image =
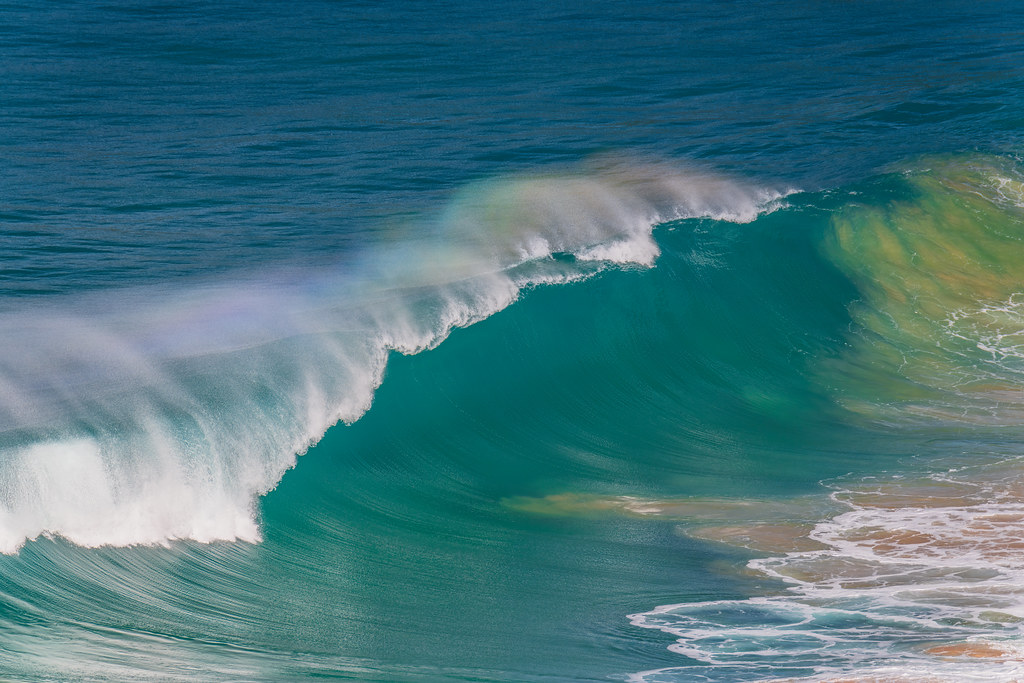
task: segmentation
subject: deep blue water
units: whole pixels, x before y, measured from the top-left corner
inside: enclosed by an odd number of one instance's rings
[[[1020,536],[1024,354],[1024,168],[1019,161],[1024,94],[1024,7],[1021,3],[525,2],[498,7],[468,3],[0,3],[0,678],[19,681],[222,680],[738,681],[934,675],[953,682],[1019,677],[1024,566],[1007,540]],[[964,643],[998,652],[964,658]]]
[[[594,154],[650,154],[681,163],[699,162],[717,171],[816,189],[855,179],[912,155],[967,150],[1014,151],[1020,120],[1020,6],[1010,1],[967,7],[961,3],[709,3],[521,4],[501,9],[475,2],[417,5],[369,3],[233,4],[68,3],[60,8],[6,3],[2,23],[5,222],[4,291],[30,294],[74,290],[247,267],[251,261],[336,260],[399,217],[435,209],[455,190],[474,180],[576,164]]]

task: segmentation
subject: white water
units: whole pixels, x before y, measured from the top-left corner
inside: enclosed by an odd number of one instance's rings
[[[818,522],[794,551],[750,560],[747,569],[780,582],[780,592],[743,599],[665,605],[629,618],[635,626],[663,631],[677,640],[669,649],[682,656],[681,666],[638,673],[631,680],[648,682],[704,680],[727,681],[779,680],[934,681],[1011,681],[1024,679],[1024,503],[1024,470],[1020,458],[987,462],[915,478],[899,476],[884,480],[867,479],[836,491],[832,500],[846,511]],[[755,523],[736,537],[757,538],[759,529]],[[728,543],[728,533],[714,534]]]
[[[749,222],[782,195],[702,173],[657,166],[606,164],[572,175],[494,181],[463,190],[437,218],[410,226],[401,242],[369,247],[356,267],[341,271],[249,274],[227,281],[93,293],[42,306],[9,301],[0,312],[0,550],[9,554],[39,535],[59,536],[83,546],[169,543],[173,539],[259,541],[256,498],[272,489],[295,460],[335,422],[357,420],[369,407],[391,351],[412,354],[439,344],[452,330],[482,320],[514,302],[526,287],[584,279],[610,264],[651,266],[659,253],[651,231],[661,221],[700,216]]]

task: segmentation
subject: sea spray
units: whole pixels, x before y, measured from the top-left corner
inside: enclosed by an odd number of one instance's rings
[[[90,293],[31,308],[10,302],[0,316],[0,440],[0,552],[11,553],[41,534],[60,536],[82,546],[164,544],[174,539],[257,541],[260,537],[255,500],[274,486],[299,455],[337,421],[353,422],[368,409],[391,351],[411,354],[438,345],[454,328],[467,326],[509,306],[525,287],[583,279],[610,265],[651,266],[659,251],[651,232],[658,222],[703,216],[740,222],[752,220],[784,194],[697,171],[605,161],[575,174],[492,181],[465,189],[435,219],[419,221],[415,235],[403,243],[372,246],[357,263],[341,272],[266,273],[213,282]]]

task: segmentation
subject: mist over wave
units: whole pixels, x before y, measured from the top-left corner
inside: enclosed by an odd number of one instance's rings
[[[17,299],[0,313],[0,463],[0,552],[11,553],[41,534],[60,536],[84,546],[166,543],[173,539],[256,541],[261,537],[255,503],[334,422],[357,420],[368,408],[391,351],[412,354],[439,344],[454,328],[467,326],[509,306],[525,287],[583,279],[610,265],[651,266],[660,252],[651,232],[656,223],[694,217],[749,222],[784,194],[698,171],[606,161],[570,174],[496,180],[465,188],[439,215],[407,226],[405,240],[368,247],[354,265],[338,271],[248,273],[219,281],[97,292],[42,304]]]

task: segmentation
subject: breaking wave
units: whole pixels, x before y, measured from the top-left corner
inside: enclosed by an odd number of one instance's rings
[[[42,304],[11,299],[0,313],[0,552],[12,553],[37,535],[59,536],[83,546],[162,544],[174,539],[258,541],[260,531],[256,502],[334,422],[354,422],[368,409],[392,351],[410,355],[438,345],[455,328],[467,326],[511,305],[525,288],[587,278],[609,266],[651,267],[659,252],[651,229],[664,221],[704,216],[729,221],[751,221],[784,194],[701,172],[604,161],[570,174],[497,180],[466,188],[440,213],[400,229],[403,240],[370,246],[352,263],[334,270],[250,273],[219,281],[91,293]]]

